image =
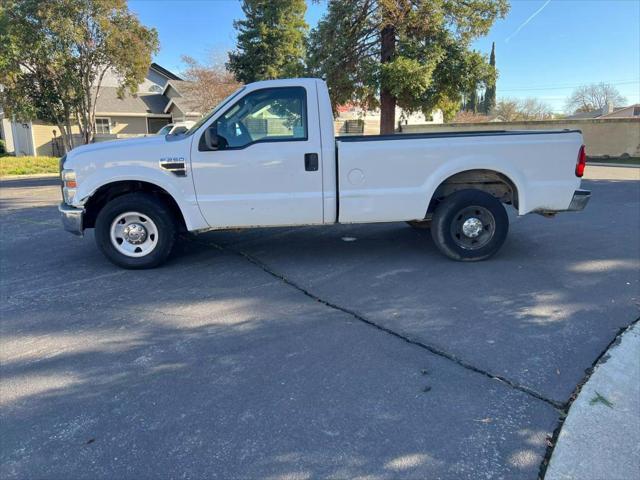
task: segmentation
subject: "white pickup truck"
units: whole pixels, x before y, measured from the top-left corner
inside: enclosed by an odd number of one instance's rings
[[[180,232],[200,232],[214,229],[406,221],[418,227],[430,227],[436,248],[452,259],[467,261],[487,259],[501,247],[508,232],[508,218],[504,205],[512,205],[520,216],[534,211],[545,215],[584,209],[591,192],[579,189],[586,159],[580,130],[471,132],[334,137],[333,117],[326,83],[317,79],[290,79],[258,82],[241,87],[185,133],[99,143],[76,148],[61,159],[63,203],[59,207],[65,229],[81,236],[85,228],[94,228],[97,245],[112,262],[124,268],[151,268],[165,262]]]

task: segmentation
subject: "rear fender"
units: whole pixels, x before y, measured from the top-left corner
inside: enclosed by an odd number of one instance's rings
[[[424,211],[426,212],[437,189],[441,184],[454,175],[467,171],[476,170],[489,170],[500,174],[508,178],[513,184],[517,190],[518,196],[518,214],[523,215],[529,211],[527,208],[527,192],[526,183],[522,175],[510,165],[505,162],[497,162],[493,158],[474,155],[473,157],[460,157],[453,161],[444,163],[428,177],[423,187],[425,194],[426,202],[424,206]]]

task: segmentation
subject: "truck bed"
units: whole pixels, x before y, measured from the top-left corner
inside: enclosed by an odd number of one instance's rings
[[[476,170],[489,170],[505,176],[516,186],[518,195],[518,214],[523,215],[532,211],[556,211],[566,209],[580,183],[574,172],[578,152],[582,143],[580,130],[553,130],[513,131],[490,131],[447,132],[406,134],[341,136],[336,138],[339,203],[339,222],[344,223],[393,221],[423,219],[436,188],[454,174]]]
[[[491,136],[527,135],[546,134],[583,133],[578,129],[565,129],[559,130],[514,130],[472,131],[460,131],[425,133],[402,133],[378,135],[352,135],[336,136],[336,141],[347,142],[374,141],[419,139],[438,138],[474,137]]]

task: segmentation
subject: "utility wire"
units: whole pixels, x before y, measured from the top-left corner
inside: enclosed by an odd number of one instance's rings
[[[574,88],[580,87],[586,84],[573,84],[575,85],[555,86],[536,87],[510,88],[499,88],[499,90],[503,92],[512,91],[522,91],[545,90],[556,90]],[[634,81],[608,82],[602,82],[608,85],[625,85],[636,84],[640,83],[640,80],[632,80]]]

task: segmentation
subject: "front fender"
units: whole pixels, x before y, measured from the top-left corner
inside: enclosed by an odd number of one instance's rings
[[[147,165],[134,165],[129,164],[121,166],[109,165],[99,168],[82,168],[77,172],[78,180],[78,192],[76,196],[78,204],[73,206],[83,206],[92,195],[101,188],[112,183],[126,181],[139,181],[152,184],[166,191],[176,202],[184,218],[187,229],[191,231],[203,229],[208,227],[198,207],[192,180],[189,173],[184,177],[179,177],[170,172],[162,170],[156,164],[153,169]]]

